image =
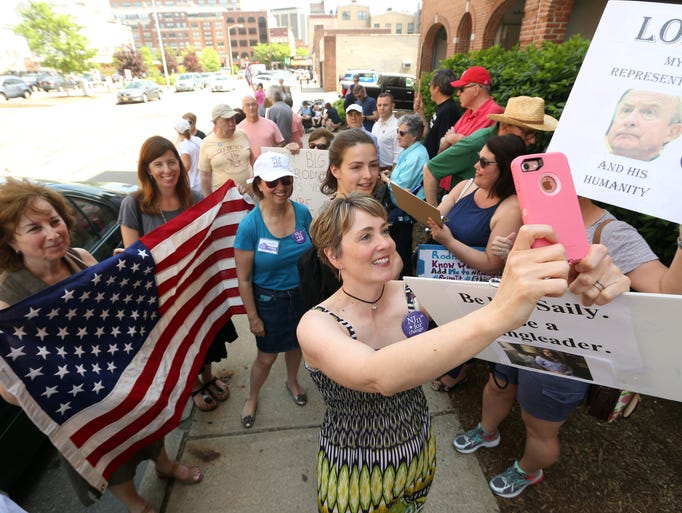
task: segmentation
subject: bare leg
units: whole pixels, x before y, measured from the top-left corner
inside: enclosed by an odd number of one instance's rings
[[[147,505],[147,501],[140,495],[135,487],[134,481],[132,479],[116,485],[109,486],[109,491],[121,502],[122,502],[130,513],[141,513]],[[156,510],[152,509],[151,512],[156,513]]]
[[[259,393],[269,374],[270,370],[278,355],[269,353],[264,353],[258,350],[256,359],[251,367],[250,378],[250,389],[248,398],[244,405],[242,412],[242,417],[253,415],[256,411]]]
[[[303,389],[299,384],[297,378],[298,371],[302,360],[302,352],[300,348],[286,352],[284,356],[287,370],[287,386],[296,396],[304,393]]]
[[[534,417],[522,409],[522,416],[527,432],[525,450],[523,457],[519,461],[519,466],[529,475],[535,474],[538,470],[547,468],[553,464],[558,460],[560,449],[560,445],[558,435],[560,428],[565,421],[558,422],[546,421]]]
[[[175,465],[175,462],[171,461],[164,446],[155,461],[155,466],[157,473],[164,477],[166,476],[171,477],[183,482],[191,484],[198,482],[201,480],[202,473],[198,467],[190,467],[186,465],[179,464]]]
[[[516,399],[518,386],[510,384],[503,388],[498,387],[491,373],[489,379],[485,386],[483,391],[482,408],[481,424],[484,430],[488,433],[496,431],[501,423],[509,414]]]

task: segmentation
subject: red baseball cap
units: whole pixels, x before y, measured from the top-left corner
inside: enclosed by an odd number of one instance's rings
[[[478,66],[470,67],[462,74],[460,79],[455,81],[451,82],[451,86],[458,88],[473,83],[490,86],[491,82],[491,78],[489,72],[485,68]]]

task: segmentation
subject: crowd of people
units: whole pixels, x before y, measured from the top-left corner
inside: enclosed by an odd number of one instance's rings
[[[528,152],[539,131],[553,131],[559,122],[546,114],[542,97],[512,96],[503,109],[493,100],[491,75],[477,65],[456,76],[452,69],[434,72],[428,89],[437,109],[427,120],[422,99],[416,98],[413,113],[396,117],[391,93],[382,93],[374,100],[357,80],[343,100],[347,129],[333,105],[315,106],[306,101],[294,112],[290,90],[257,84],[242,100],[241,112],[227,104],[216,105],[211,112],[212,131],[207,135],[197,129],[197,116],[188,112],[175,122],[176,142],[154,135],[141,144],[137,174],[139,190],[124,199],[118,218],[124,247],[184,212],[230,180],[256,205],[238,226],[234,246],[239,291],[257,353],[250,368],[248,393],[241,411],[241,425],[248,430],[256,424],[259,399],[277,355],[284,353],[287,391],[296,406],[304,407],[309,399],[298,378],[302,361],[326,404],[317,457],[318,511],[346,512],[341,496],[360,506],[359,511],[422,511],[435,473],[435,442],[422,383],[442,392],[461,391],[474,356],[500,336],[524,323],[542,296],[559,297],[568,289],[588,304],[605,304],[629,289],[670,294],[682,294],[682,244],[669,268],[663,265],[636,230],[585,198],[579,198],[586,231],[593,244],[581,262],[569,266],[560,243],[532,249],[535,239],[557,240],[551,226],[523,225],[511,171],[511,160]],[[560,355],[546,349],[537,355],[533,366],[552,370],[553,376],[495,363],[482,394],[481,422],[454,438],[453,445],[463,454],[500,444],[499,427],[517,400],[527,432],[524,456],[489,481],[492,492],[511,499],[543,479],[545,470],[559,458],[559,427],[584,399],[588,384],[563,377],[573,374]],[[97,262],[84,249],[70,248],[73,220],[62,197],[45,187],[11,179],[0,185],[0,310]],[[443,219],[429,219],[430,237],[469,268],[503,279],[492,301],[474,313],[437,327],[401,277],[413,275],[413,217],[397,204],[396,185],[436,207]],[[141,449],[111,477],[109,489],[131,513],[156,511],[136,490],[133,479],[137,461],[153,459],[159,476],[194,485],[204,478],[201,469],[171,461],[161,439]],[[196,409],[209,412],[231,396],[227,381],[213,374],[212,364],[227,358],[226,344],[242,336],[228,319],[209,347],[190,394]],[[288,158],[304,149],[328,152],[329,164],[318,190],[329,199],[314,217],[306,205],[292,200],[297,178]],[[391,486],[390,492],[362,497],[354,479],[366,475]],[[87,495],[88,485],[74,473],[74,486],[80,496]],[[0,385],[2,398],[17,405],[16,397]],[[393,485],[391,474],[406,477]],[[281,146],[283,154],[264,149]]]

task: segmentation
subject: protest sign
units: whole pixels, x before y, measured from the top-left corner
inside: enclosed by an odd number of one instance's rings
[[[506,333],[476,356],[485,360],[525,367],[531,370],[550,372],[540,359],[546,349],[561,354],[563,362],[574,371],[566,377],[679,401],[682,401],[682,347],[679,343],[678,317],[682,307],[682,296],[657,294],[625,293],[609,305],[584,307],[579,297],[567,293],[560,298],[542,298],[528,321],[522,326]],[[496,288],[487,283],[404,277],[422,305],[440,326],[488,304],[496,294]]]
[[[484,273],[468,266],[454,255],[442,245],[434,244],[419,244],[417,251],[417,276],[428,278],[473,281],[483,281],[488,282],[493,276]],[[473,248],[484,252],[485,248]]]
[[[612,0],[607,4],[548,150],[567,154],[578,195],[583,196],[676,222],[682,223],[682,203],[676,200],[682,186],[682,57],[682,18],[679,5],[648,2]]]
[[[295,174],[294,189],[291,199],[307,206],[314,218],[323,206],[327,203],[328,199],[325,195],[321,193],[320,187],[325,176],[329,165],[329,153],[325,150],[319,150],[301,149],[299,153],[295,155],[291,154],[287,149],[278,147],[263,147],[262,151],[273,151],[285,154],[289,157],[289,161],[293,172]]]

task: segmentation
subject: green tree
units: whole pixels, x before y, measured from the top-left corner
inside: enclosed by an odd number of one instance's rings
[[[201,51],[200,62],[204,71],[211,72],[215,72],[220,70],[221,66],[220,56],[216,50],[212,48],[205,48]]]
[[[284,62],[286,58],[290,58],[290,49],[288,45],[281,43],[260,43],[253,48],[254,59],[258,61],[267,63],[268,67],[271,68],[273,62]]]
[[[126,45],[116,49],[113,55],[114,66],[121,75],[124,75],[124,70],[129,69],[133,76],[142,76],[146,73],[147,69],[141,54],[133,45]]]
[[[147,46],[142,46],[139,51],[146,71],[151,73],[154,68],[154,53],[153,49]]]
[[[14,29],[15,33],[24,37],[30,49],[36,56],[43,66],[53,68],[64,74],[85,72],[93,67],[88,61],[96,54],[96,50],[89,47],[89,41],[80,32],[82,27],[73,21],[72,16],[55,13],[51,5],[43,2],[31,2],[18,11],[22,20]]]
[[[299,57],[308,57],[310,53],[310,49],[306,47],[297,47],[296,50],[296,56]]]

